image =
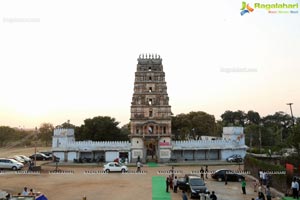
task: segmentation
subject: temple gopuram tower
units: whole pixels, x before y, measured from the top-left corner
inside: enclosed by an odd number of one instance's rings
[[[135,163],[139,157],[142,162],[152,161],[159,162],[166,162],[170,160],[171,156],[171,107],[169,104],[169,100],[165,78],[165,74],[163,70],[162,59],[157,55],[149,54],[147,55],[140,55],[138,59],[137,69],[135,73],[134,90],[131,106],[131,116],[130,120],[131,126],[131,145],[132,143],[131,161]]]

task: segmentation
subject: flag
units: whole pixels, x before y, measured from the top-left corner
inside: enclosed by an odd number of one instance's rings
[[[292,164],[286,163],[286,170],[288,174],[293,174],[294,166]]]

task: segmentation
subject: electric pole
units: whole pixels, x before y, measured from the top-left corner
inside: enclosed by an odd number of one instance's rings
[[[292,124],[294,127],[294,119],[293,115],[292,108],[293,103],[287,103],[287,105],[289,105],[291,113],[292,120]]]

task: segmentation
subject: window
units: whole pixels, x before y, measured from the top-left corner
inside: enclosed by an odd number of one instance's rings
[[[152,99],[148,99],[150,100],[148,101],[149,105],[152,105]]]
[[[149,91],[151,94],[152,90],[152,87],[149,87]]]
[[[153,77],[149,76],[149,80],[152,80],[152,78]]]
[[[139,129],[137,128],[136,130],[136,134],[139,134]]]
[[[153,117],[153,111],[149,111],[149,117]]]
[[[148,69],[148,71],[151,71],[152,70],[150,66]]]
[[[166,127],[163,127],[163,132],[165,135],[166,131]]]

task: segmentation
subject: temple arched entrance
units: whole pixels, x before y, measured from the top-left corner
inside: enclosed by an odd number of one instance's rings
[[[158,145],[158,141],[157,140],[152,138],[153,139],[148,138],[146,140],[145,138],[144,144],[146,159],[147,162],[157,162],[157,158],[158,158],[157,154],[158,150],[157,149]]]

